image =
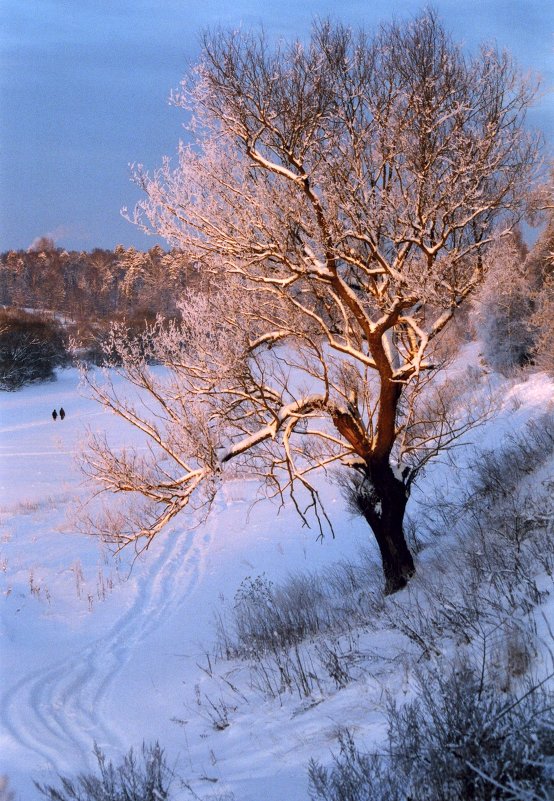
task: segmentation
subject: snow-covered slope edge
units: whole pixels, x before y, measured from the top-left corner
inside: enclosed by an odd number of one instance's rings
[[[409,622],[414,598],[423,611],[437,588],[436,575],[447,589],[451,558],[460,558],[457,539],[447,530],[438,541],[431,535],[418,557],[419,575],[408,592],[378,607],[374,624],[355,631],[337,644],[348,663],[348,678],[318,675],[307,697],[295,687],[271,700],[255,687],[262,684],[245,662],[214,660],[214,614],[232,608],[235,593],[247,575],[278,585],[291,571],[321,570],[343,558],[357,559],[358,548],[370,541],[363,523],[346,517],[335,487],[325,489],[328,504],[335,513],[337,539],[320,542],[287,511],[277,516],[275,507],[260,503],[246,516],[256,488],[237,481],[226,487],[216,512],[202,529],[187,533],[174,526],[129,570],[133,554],[123,554],[118,562],[99,550],[95,541],[78,534],[65,513],[71,498],[80,493],[80,477],[72,460],[85,424],[117,430],[116,422],[76,393],[76,373],[64,370],[58,383],[32,387],[1,397],[1,510],[2,620],[1,773],[7,774],[20,799],[31,801],[38,797],[31,779],[50,780],[53,771],[72,773],[89,766],[94,739],[115,758],[132,745],[158,738],[168,751],[170,761],[199,796],[232,791],[237,799],[305,799],[307,795],[306,765],[311,756],[327,762],[339,728],[349,726],[367,747],[383,737],[385,696],[409,697],[413,690],[413,667],[426,649],[398,621]],[[554,386],[548,377],[537,373],[524,380],[496,381],[503,408],[473,439],[481,447],[498,447],[503,439],[552,407]],[[537,587],[544,594],[533,612],[538,644],[534,670],[548,670],[548,622],[552,620],[552,581],[537,565]],[[434,464],[412,501],[412,517],[423,520],[421,500],[426,493],[449,486],[460,494],[459,470],[448,464]],[[435,645],[439,654],[449,656],[466,646],[448,632]],[[544,462],[533,481],[548,481],[554,471],[551,459]],[[63,422],[52,422],[50,408],[62,404],[69,415]],[[313,660],[320,639],[305,649]],[[367,585],[375,590],[380,580],[376,572]],[[190,792],[181,788],[175,797],[190,798]],[[326,635],[325,646],[330,648],[337,639]]]

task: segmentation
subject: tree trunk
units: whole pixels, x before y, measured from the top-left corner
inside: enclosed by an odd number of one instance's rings
[[[358,508],[372,529],[380,550],[385,580],[385,594],[391,594],[405,587],[411,577],[415,572],[415,565],[404,535],[403,522],[408,496],[406,488],[402,481],[396,478],[389,464],[368,466],[365,481],[357,491],[356,500]]]

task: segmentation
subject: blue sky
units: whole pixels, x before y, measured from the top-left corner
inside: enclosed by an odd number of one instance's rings
[[[120,216],[121,206],[132,206],[139,196],[129,177],[129,163],[138,162],[155,169],[163,155],[174,153],[182,132],[183,112],[168,105],[168,96],[199,52],[199,35],[208,25],[249,26],[262,24],[272,36],[306,36],[314,16],[331,16],[349,24],[369,28],[384,19],[414,15],[424,4],[410,0],[343,0],[265,1],[179,0],[1,0],[0,11],[0,250],[26,248],[38,236],[50,234],[60,246],[72,249],[112,248],[118,243],[146,249],[155,243]],[[554,6],[551,0],[436,0],[433,5],[455,38],[471,48],[483,40],[493,40],[513,53],[521,67],[542,73],[544,90],[530,121],[543,130],[551,143],[554,135]]]

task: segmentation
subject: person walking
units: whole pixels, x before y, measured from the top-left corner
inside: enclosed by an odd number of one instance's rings
[[[57,419],[57,412],[55,408],[52,412],[52,417],[54,421]]]
[[[65,412],[62,406],[60,409],[59,415],[61,420],[63,420],[65,417]]]

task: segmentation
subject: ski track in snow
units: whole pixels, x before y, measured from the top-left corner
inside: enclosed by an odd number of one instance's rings
[[[209,521],[206,526],[186,534],[176,532],[168,535],[157,558],[151,551],[146,557],[152,564],[138,583],[135,600],[130,608],[114,623],[109,632],[75,655],[23,677],[3,698],[0,709],[5,728],[18,744],[38,754],[58,773],[74,768],[71,756],[77,751],[84,765],[88,763],[93,741],[122,749],[123,745],[110,724],[110,694],[115,681],[131,658],[136,647],[146,640],[158,623],[180,606],[202,578],[206,551],[212,538],[214,524]]]

